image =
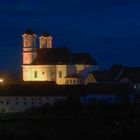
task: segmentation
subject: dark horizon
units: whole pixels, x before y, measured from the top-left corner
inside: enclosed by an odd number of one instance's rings
[[[43,0],[29,1],[26,0],[22,1],[14,0],[11,2],[2,0],[0,3],[0,16],[1,20],[0,27],[1,34],[0,41],[0,71],[14,71],[18,72],[21,70],[22,56],[22,39],[21,35],[26,29],[31,28],[39,37],[43,32],[47,32],[51,34],[53,38],[53,47],[67,47],[73,52],[87,52],[91,54],[97,61],[100,65],[102,69],[111,67],[111,65],[118,63],[122,64],[126,66],[140,66],[139,58],[140,50],[140,18],[139,20],[140,12],[140,1],[136,0],[86,0],[88,1],[80,0],[63,0],[55,1],[57,0],[47,1]]]

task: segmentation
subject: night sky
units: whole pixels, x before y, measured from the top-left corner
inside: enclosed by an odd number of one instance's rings
[[[98,62],[101,66],[101,68],[109,68],[113,64],[119,63],[123,64],[127,66],[140,66],[140,4],[140,0],[1,0],[0,3],[0,70],[9,71],[19,71],[21,68],[22,39],[21,36],[26,29],[31,28],[39,37],[42,32],[49,32],[53,37],[53,43],[54,47],[68,47],[71,51],[76,52],[89,52]]]

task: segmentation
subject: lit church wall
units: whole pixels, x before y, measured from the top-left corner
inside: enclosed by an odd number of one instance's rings
[[[34,60],[36,56],[36,52],[23,52],[23,64],[31,64]]]
[[[25,65],[27,66],[23,66],[23,80],[26,81],[55,81],[56,77],[55,72],[56,74],[56,70],[54,65],[33,65],[29,66]]]
[[[27,66],[29,65],[24,65],[23,68],[23,81],[56,81],[57,84],[61,84],[61,85],[65,84],[65,79],[66,75],[71,74],[69,73],[74,73],[74,66],[70,65],[56,65],[58,66],[54,65],[33,65]]]
[[[61,85],[65,84],[65,78],[67,74],[67,65],[56,65],[56,83]]]

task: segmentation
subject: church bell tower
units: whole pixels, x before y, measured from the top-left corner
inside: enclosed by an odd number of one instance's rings
[[[40,49],[45,48],[52,48],[52,38],[49,34],[45,32],[46,33],[43,33],[42,37],[41,35],[39,39],[40,43]]]
[[[33,62],[36,56],[36,36],[37,38],[36,34],[35,34],[30,30],[27,31],[22,35],[23,39],[23,65],[30,64]]]

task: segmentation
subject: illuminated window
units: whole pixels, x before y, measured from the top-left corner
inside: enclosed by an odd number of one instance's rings
[[[34,72],[34,77],[37,78],[37,71]]]
[[[70,80],[70,83],[72,83],[72,80]]]
[[[44,72],[41,73],[44,75]]]
[[[59,78],[62,78],[62,71],[59,71]]]

